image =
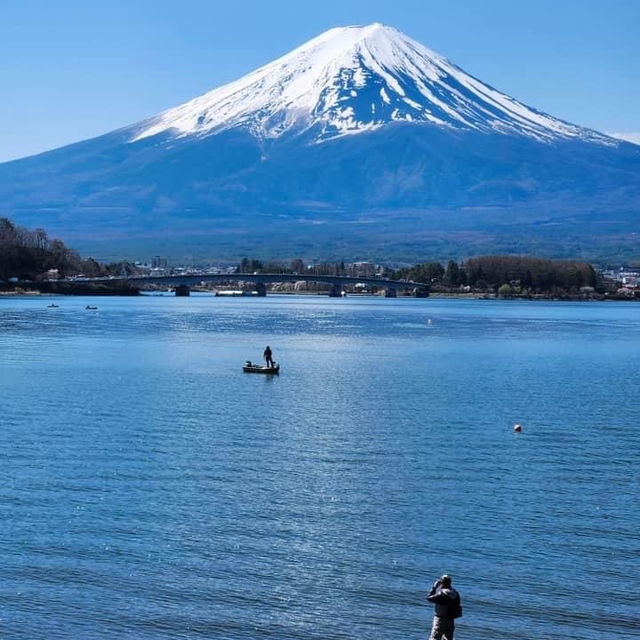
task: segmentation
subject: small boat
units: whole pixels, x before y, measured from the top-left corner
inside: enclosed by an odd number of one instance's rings
[[[243,291],[241,290],[218,290],[214,293],[216,297],[238,297],[243,296]]]
[[[49,305],[48,304],[48,308],[59,308],[59,305],[58,305],[54,303],[53,303]]]
[[[280,365],[277,363],[273,363],[273,366],[270,367],[265,365],[255,364],[250,361],[246,361],[243,367],[243,371],[249,373],[275,374],[279,374]]]
[[[99,308],[96,306],[88,305],[84,308],[87,310],[96,310]]]

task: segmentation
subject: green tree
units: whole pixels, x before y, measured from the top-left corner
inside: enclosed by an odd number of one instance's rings
[[[457,263],[453,260],[449,260],[446,267],[444,275],[444,280],[447,285],[453,287],[458,286],[459,282],[459,267]]]
[[[508,284],[502,284],[498,289],[497,293],[499,297],[509,297],[511,296],[513,292],[512,287]]]

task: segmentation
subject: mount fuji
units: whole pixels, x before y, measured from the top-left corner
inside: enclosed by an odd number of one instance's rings
[[[529,108],[485,85],[433,52],[394,29],[377,24],[367,26],[331,29],[280,59],[240,79],[166,112],[142,124],[132,141],[170,131],[177,136],[208,135],[241,125],[259,139],[278,138],[291,133],[310,133],[313,141],[318,142],[342,135],[371,131],[391,122],[421,122],[450,128],[526,135],[543,141],[558,138],[576,138],[610,144],[606,136],[570,125]]]
[[[363,256],[394,259],[458,256],[490,252],[528,252],[589,257],[640,256],[640,147],[564,121],[527,106],[476,79],[441,56],[389,26],[373,25],[332,29],[248,75],[144,121],[105,135],[35,156],[0,165],[0,213],[30,226],[43,226],[84,250],[106,255],[148,251],[176,256],[236,257],[240,255],[332,257]]]

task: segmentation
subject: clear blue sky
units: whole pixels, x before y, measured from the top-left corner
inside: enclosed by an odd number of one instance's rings
[[[100,134],[137,121],[245,74],[333,26],[379,22],[395,26],[486,82],[528,104],[575,123],[605,131],[640,132],[640,0],[366,0],[324,0],[320,3],[289,0],[222,2],[212,0],[0,0],[0,161],[27,155]]]

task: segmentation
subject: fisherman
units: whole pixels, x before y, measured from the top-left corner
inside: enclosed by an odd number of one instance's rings
[[[444,638],[447,640],[453,640],[455,627],[454,620],[462,615],[462,610],[460,596],[458,592],[452,587],[452,581],[450,576],[446,574],[437,580],[433,585],[427,597],[428,601],[435,604],[435,613],[431,633],[429,640],[440,640]]]
[[[263,356],[266,362],[267,367],[272,368],[273,368],[274,365],[272,356],[272,352],[269,345],[268,347],[268,344],[264,351]]]

